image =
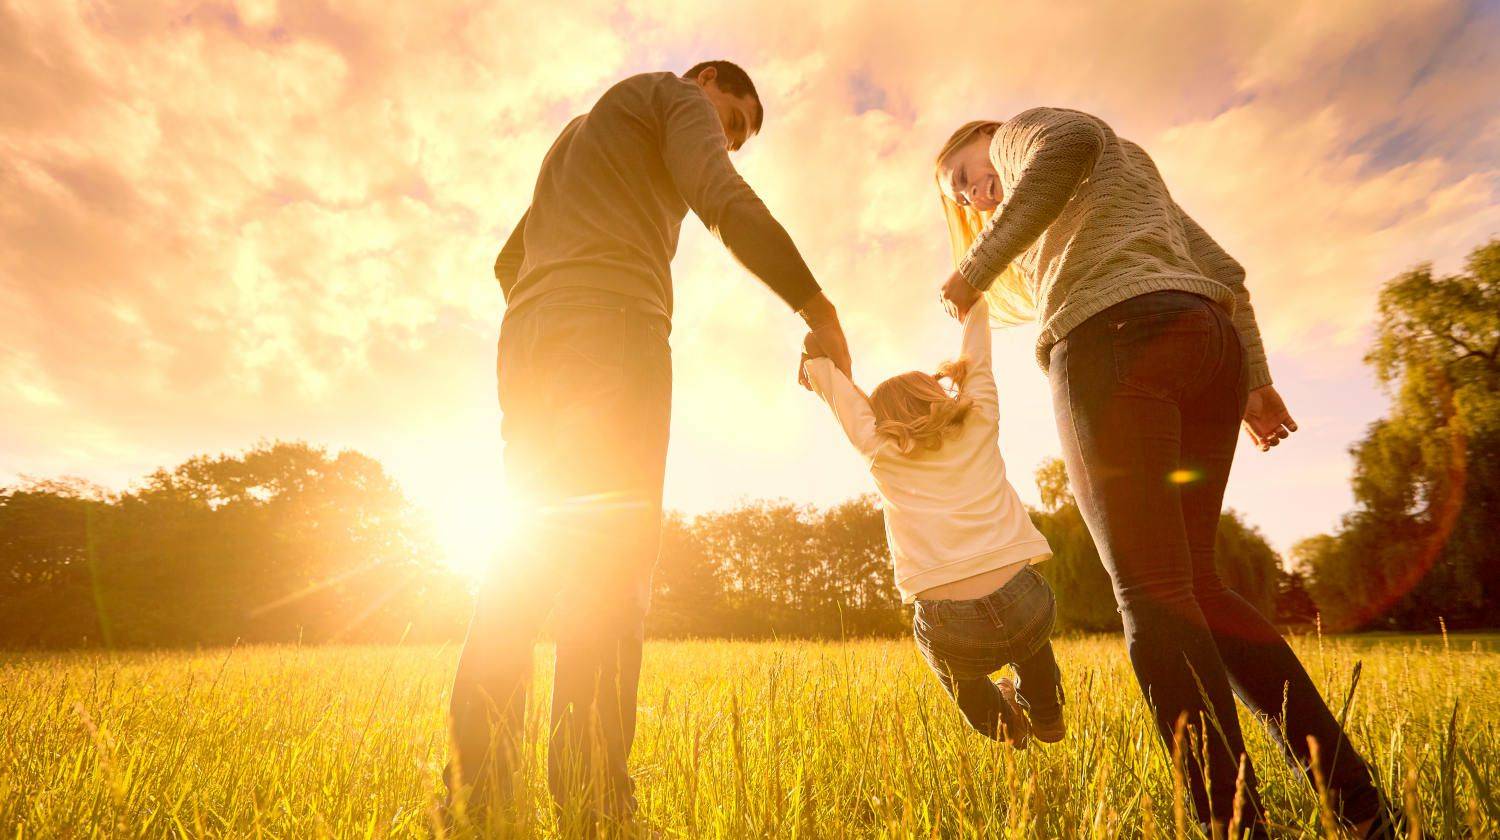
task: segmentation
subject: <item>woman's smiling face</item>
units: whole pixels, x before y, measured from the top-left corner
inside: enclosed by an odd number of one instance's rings
[[[972,140],[948,155],[939,166],[939,182],[945,195],[957,205],[971,207],[979,211],[988,212],[995,210],[1003,198],[1003,192],[999,183],[998,174],[989,157],[989,147],[992,134],[988,132],[980,132]]]

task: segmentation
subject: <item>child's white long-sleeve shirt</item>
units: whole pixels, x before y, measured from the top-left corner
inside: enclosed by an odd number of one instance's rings
[[[970,365],[960,389],[975,402],[960,432],[934,451],[920,449],[904,456],[889,439],[876,433],[874,416],[866,396],[827,358],[808,359],[804,367],[815,392],[828,404],[848,438],[867,462],[883,504],[887,536],[894,561],[895,581],[904,603],[911,603],[919,592],[1009,565],[1050,555],[1049,544],[1035,526],[1007,477],[998,442],[998,395],[991,363],[991,339],[987,307],[981,299],[968,313],[964,323],[962,350]]]

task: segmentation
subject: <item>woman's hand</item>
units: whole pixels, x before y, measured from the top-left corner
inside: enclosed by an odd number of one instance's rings
[[[949,315],[961,321],[967,314],[969,310],[981,297],[982,292],[970,284],[959,272],[955,271],[944,284],[941,290],[941,296],[944,307]]]
[[[1242,425],[1247,434],[1261,451],[1268,451],[1299,428],[1290,415],[1282,399],[1271,384],[1250,391]]]

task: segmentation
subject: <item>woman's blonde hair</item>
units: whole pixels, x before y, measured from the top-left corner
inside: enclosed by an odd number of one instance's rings
[[[951,155],[983,135],[992,135],[1002,124],[996,121],[977,120],[963,124],[945,143],[936,157],[934,175],[950,236],[950,242],[955,266],[959,265],[981,233],[993,214],[957,204],[946,195],[942,178],[942,165]],[[1035,320],[1038,307],[1034,292],[1013,266],[1007,266],[985,293],[992,323],[1010,326]]]
[[[878,385],[870,395],[870,403],[876,422],[876,432],[891,439],[902,454],[910,454],[918,449],[938,450],[945,440],[957,434],[973,406],[972,399],[963,393],[961,385],[968,371],[968,360],[961,359],[941,365],[936,375],[914,370],[889,378]],[[953,394],[943,387],[940,379],[948,379],[953,385]]]

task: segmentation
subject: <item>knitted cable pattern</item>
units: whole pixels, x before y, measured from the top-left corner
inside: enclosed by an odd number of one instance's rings
[[[996,132],[989,151],[1004,194],[1002,205],[960,263],[959,272],[974,286],[984,291],[1006,267],[1014,264],[1021,282],[1030,284],[1041,328],[1036,347],[1037,362],[1046,371],[1052,345],[1091,316],[1129,298],[1156,291],[1185,291],[1209,297],[1229,311],[1247,352],[1250,389],[1272,382],[1242,267],[1176,204],[1150,156],[1136,144],[1117,137],[1105,123],[1090,115],[1066,109],[1035,108],[1004,122]]]

